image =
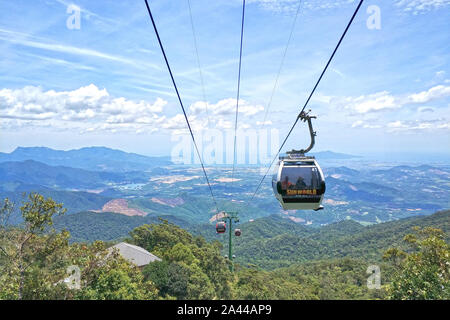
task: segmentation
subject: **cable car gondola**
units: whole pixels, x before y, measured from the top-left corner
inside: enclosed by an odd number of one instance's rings
[[[241,229],[237,228],[237,230],[236,228],[234,232],[236,237],[237,235],[238,237],[241,236],[242,232],[241,233]]]
[[[216,223],[216,232],[219,233],[225,233],[226,229],[226,223],[224,221],[220,221]]]
[[[280,156],[279,161],[274,173],[272,180],[272,186],[275,195],[284,210],[319,210],[323,209],[322,202],[326,187],[323,173],[318,163],[313,156],[305,156],[305,154],[311,150],[315,142],[315,133],[312,127],[311,118],[316,118],[303,112],[299,116],[301,120],[308,122],[311,138],[311,143],[309,147],[298,151],[294,150],[287,152],[287,156]]]

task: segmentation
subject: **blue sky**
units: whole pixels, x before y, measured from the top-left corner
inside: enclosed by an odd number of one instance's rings
[[[150,155],[169,155],[173,146],[172,136],[185,132],[185,124],[143,1],[0,0],[0,151],[9,152],[18,146],[45,146],[60,149],[68,149],[99,145]],[[318,118],[314,123],[318,134],[316,149],[361,154],[376,152],[417,152],[450,153],[450,0],[366,0],[309,105]],[[295,119],[357,5],[357,0],[331,0],[301,1],[300,10],[268,113],[267,123],[262,123],[299,2],[295,0],[247,0],[244,38],[239,125],[242,130],[279,129],[281,139]],[[149,1],[193,128],[207,134],[212,128],[224,132],[232,131],[236,93],[240,34],[241,0],[190,0],[204,85],[203,93],[195,50],[187,0]],[[306,126],[298,126],[290,138],[286,148],[302,147],[307,143]],[[81,8],[79,29],[69,29],[66,23],[71,14],[66,11],[71,3]],[[374,13],[367,8],[375,4],[380,10],[380,29],[369,29],[366,22]]]

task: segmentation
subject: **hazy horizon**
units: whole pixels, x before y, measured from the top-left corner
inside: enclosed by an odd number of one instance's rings
[[[80,12],[80,28],[69,27],[68,1],[50,0],[45,2],[17,0],[0,2],[0,43],[2,59],[0,65],[0,150],[8,151],[19,145],[46,145],[58,149],[71,149],[94,144],[150,155],[168,155],[173,147],[172,137],[186,131],[186,124],[177,100],[143,2],[77,1]],[[408,4],[402,0],[363,4],[308,107],[318,118],[313,122],[317,135],[315,150],[337,150],[344,153],[376,153],[414,152],[441,153],[450,146],[450,71],[448,47],[448,3],[415,1]],[[248,2],[244,30],[241,91],[238,125],[242,130],[278,129],[282,141],[319,76],[356,6],[356,1],[337,1],[325,0],[301,2],[299,14],[294,26],[296,7],[291,1],[255,1]],[[152,1],[152,8],[193,130],[232,130],[236,100],[241,5],[239,1],[192,1],[192,17],[195,29],[204,88],[200,79],[187,2],[175,4],[165,1]],[[302,147],[302,137],[308,135],[305,123],[299,123],[287,143],[286,150]],[[293,32],[283,65],[280,63],[293,25]],[[279,80],[275,87],[276,74],[281,65]]]
[[[450,152],[435,153],[421,152],[423,153],[415,152],[381,152],[363,153],[359,152],[349,153],[338,150],[314,150],[311,154],[330,152],[340,154],[355,156],[355,158],[347,159],[339,159],[343,162],[348,161],[356,162],[358,160],[362,162],[367,161],[377,161],[405,163],[432,164],[447,162],[450,166]],[[18,148],[45,148],[60,151],[64,151],[77,150],[87,148],[104,148],[151,157],[171,157],[170,153],[168,154],[150,154],[137,151],[111,147],[102,145],[87,145],[74,148],[59,149],[43,145],[35,145],[33,146],[16,146],[9,150],[0,150],[0,153],[10,154]],[[247,165],[246,163],[242,164],[238,163],[237,165]],[[193,167],[198,164],[192,163]]]

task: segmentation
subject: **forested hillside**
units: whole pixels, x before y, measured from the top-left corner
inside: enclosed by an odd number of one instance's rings
[[[116,213],[106,212],[99,213],[86,211],[71,215],[67,215],[54,218],[54,225],[57,230],[67,230],[71,233],[70,242],[90,242],[98,240],[106,241],[119,240],[127,237],[129,232],[135,228],[145,224],[160,223],[159,217],[150,216],[145,217],[137,216],[128,216]],[[175,224],[189,226],[185,221],[173,216],[163,215],[160,217]]]
[[[416,217],[364,227],[356,222],[349,220],[336,223],[317,229],[308,228],[301,226],[289,226],[293,223],[270,224],[267,220],[278,219],[271,217],[260,219],[250,223],[241,224],[242,236],[235,240],[235,252],[237,261],[244,264],[251,263],[266,269],[289,266],[293,263],[322,259],[327,259],[347,257],[364,259],[368,261],[377,262],[381,261],[383,252],[391,247],[404,248],[403,237],[412,231],[413,226],[438,228],[444,231],[448,241],[450,229],[450,211],[446,210],[424,217]]]
[[[348,257],[376,262],[381,261],[383,252],[391,247],[404,248],[403,237],[412,231],[413,226],[426,227],[433,227],[442,229],[448,238],[450,231],[450,210],[438,212],[430,216],[416,217],[367,226],[366,227],[352,220],[346,220],[318,228],[313,228],[299,224],[285,218],[281,215],[273,215],[237,225],[242,231],[242,236],[234,238],[234,252],[237,262],[243,265],[252,264],[264,269],[271,269],[289,266],[294,263],[325,259],[332,259]],[[71,234],[71,242],[82,242],[98,240],[108,241],[122,239],[126,237],[131,230],[141,225],[154,223],[158,223],[158,216],[134,217],[125,216],[120,214],[104,212],[100,213],[88,212],[82,212],[72,215],[67,215],[55,218],[55,227],[59,230],[67,229]],[[228,251],[228,234],[219,235],[215,231],[213,224],[194,225],[176,216],[166,215],[159,216],[189,231],[194,235],[202,236],[209,241],[217,240],[223,244],[223,255]]]
[[[108,197],[93,193],[80,191],[58,191],[50,189],[45,189],[39,188],[39,193],[46,197],[50,197],[59,203],[63,203],[65,208],[68,210],[64,216],[65,219],[70,219],[69,215],[76,213],[94,209],[101,209],[103,205],[113,198]],[[0,192],[0,196],[2,199],[7,198],[12,202],[16,204],[16,206],[9,219],[11,223],[21,223],[23,220],[19,210],[17,210],[20,205],[25,198],[24,195],[30,189],[26,188],[18,192]],[[82,219],[78,221],[84,221]]]
[[[138,226],[132,226],[127,218],[129,233],[124,241],[137,245],[162,258],[140,270],[117,253],[106,250],[111,242],[98,241],[81,243],[70,243],[70,233],[61,224],[58,231],[53,226],[64,213],[64,206],[38,194],[30,194],[20,209],[24,223],[20,226],[7,224],[8,216],[13,210],[13,204],[5,199],[0,208],[0,299],[257,299],[450,299],[450,274],[448,269],[450,250],[448,243],[450,211],[439,212],[430,216],[403,220],[367,227],[351,221],[345,221],[317,229],[301,226],[275,215],[240,225],[245,236],[236,241],[236,252],[239,258],[234,265],[234,273],[229,270],[230,262],[223,254],[224,249],[220,241],[209,241],[195,232],[191,233],[166,220],[148,221]],[[78,287],[67,286],[65,280],[67,267],[75,265],[80,270],[81,281]],[[111,240],[122,221],[120,215],[104,214],[104,230],[109,228]],[[369,289],[368,280],[372,264],[380,269],[380,286]],[[86,226],[95,213],[69,216]],[[90,233],[102,233],[94,223],[88,227]],[[67,220],[76,230],[77,221]],[[136,219],[136,224],[145,221]]]

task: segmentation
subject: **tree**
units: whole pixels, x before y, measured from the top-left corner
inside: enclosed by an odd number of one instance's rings
[[[159,290],[159,295],[164,298],[169,294],[168,290],[169,276],[169,270],[170,262],[164,261],[155,261],[147,265],[143,270],[144,279],[153,283]]]
[[[430,227],[420,229],[415,227],[416,234],[412,234],[406,235],[404,239],[410,248],[410,253],[395,249],[390,249],[384,254],[384,259],[392,261],[396,260],[396,269],[394,273],[393,278],[387,289],[389,299],[450,299],[450,248],[444,239],[444,234],[441,230]]]
[[[93,256],[82,269],[84,269],[82,285],[81,289],[74,294],[74,299],[107,300],[140,300],[155,299],[158,292],[152,282],[145,280],[143,275],[137,267],[131,264],[123,258],[116,252],[112,252],[93,263],[92,260],[97,260]],[[87,268],[94,263],[95,268]]]
[[[6,199],[0,209],[0,299],[152,299],[157,297],[158,292],[151,281],[146,281],[138,268],[120,256],[117,250],[112,251],[107,248],[105,243],[101,241],[96,241],[90,244],[78,243],[69,245],[70,233],[64,230],[58,233],[52,228],[54,216],[65,213],[62,204],[58,204],[49,198],[45,199],[39,194],[31,193],[20,209],[24,222],[21,226],[10,226],[7,221],[14,209],[13,204]],[[80,288],[73,288],[66,285],[68,267],[74,267],[82,273],[75,279]]]
[[[168,280],[166,288],[161,288],[169,295],[175,297],[178,299],[188,299],[188,293],[187,291],[190,274],[190,270],[187,266],[176,263],[171,263],[168,268]]]
[[[65,232],[57,233],[51,228],[53,224],[52,216],[64,214],[65,209],[50,198],[45,199],[42,195],[35,193],[30,193],[26,202],[25,200],[20,208],[21,215],[24,221],[22,227],[15,227],[8,224],[8,218],[15,209],[13,204],[6,198],[0,210],[0,245],[1,259],[3,263],[2,274],[2,295],[12,299],[29,299],[46,296],[50,291],[50,283],[57,280],[61,273],[57,267],[62,260],[57,256],[68,247],[69,234]],[[40,289],[47,288],[46,290],[37,290],[36,284]],[[42,283],[48,285],[43,287]]]
[[[175,297],[179,299],[196,299],[231,298],[231,281],[232,275],[229,271],[226,260],[221,255],[221,246],[219,242],[207,243],[203,237],[194,237],[188,232],[173,224],[169,224],[165,219],[160,224],[144,225],[134,229],[130,234],[131,237],[129,241],[148,250],[162,258],[163,262],[151,264],[144,269],[145,277],[155,283],[162,297]]]
[[[170,249],[178,243],[187,244],[192,243],[193,239],[190,233],[183,229],[175,225],[171,224],[166,220],[160,219],[161,220],[160,224],[143,225],[134,229],[134,230],[130,232],[131,239],[129,241],[134,244],[143,248],[161,257],[165,255],[166,251]]]

